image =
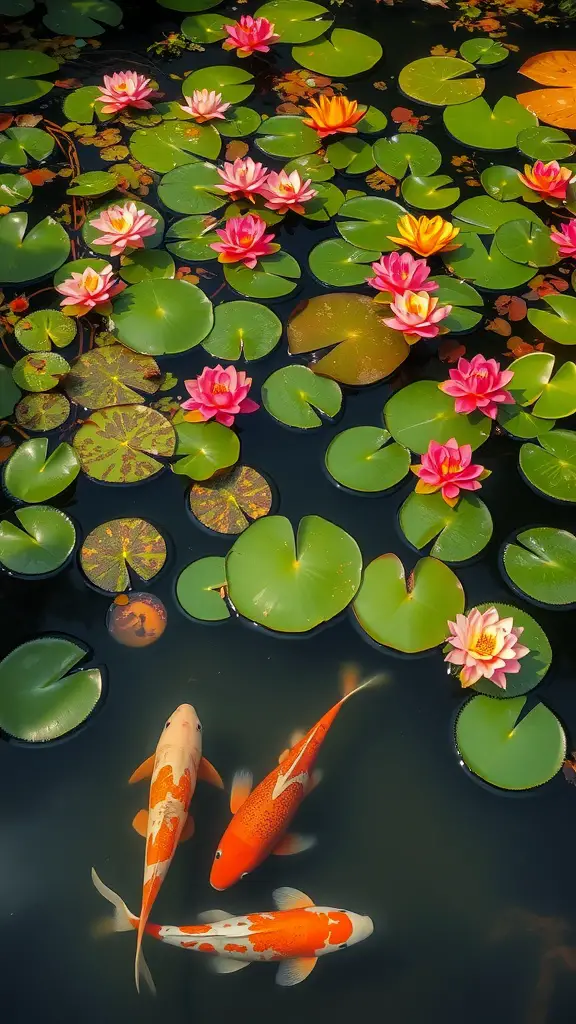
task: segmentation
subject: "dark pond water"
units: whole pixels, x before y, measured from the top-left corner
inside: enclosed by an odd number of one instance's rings
[[[366,644],[347,615],[305,639],[279,639],[234,620],[219,628],[196,624],[179,612],[173,593],[176,575],[195,558],[228,551],[230,540],[199,530],[186,509],[186,480],[168,472],[140,486],[96,485],[81,474],[74,488],[53,501],[73,517],[82,536],[109,518],[142,514],[170,541],[169,563],[149,588],[168,608],[168,624],[161,641],[141,651],[122,647],[106,632],[108,597],[88,588],[76,562],[51,580],[27,582],[2,575],[1,655],[41,633],[62,632],[85,641],[107,674],[106,700],[81,733],[42,749],[0,742],[0,890],[1,1006],[7,1024],[43,1019],[64,1024],[107,1024],[272,1019],[279,1024],[322,1017],[341,1024],[353,1018],[416,1024],[420,1022],[538,1024],[567,1020],[576,996],[576,914],[571,866],[576,840],[576,793],[561,777],[524,797],[508,797],[474,783],[457,762],[451,726],[461,697],[438,654],[400,659]],[[299,857],[269,860],[252,878],[217,897],[207,881],[214,848],[230,816],[225,795],[201,786],[196,798],[197,838],[178,853],[153,915],[162,923],[194,922],[197,912],[218,905],[233,913],[270,909],[272,889],[281,884],[298,886],[320,902],[372,915],[374,937],[348,952],[322,960],[306,984],[287,991],[274,986],[274,968],[256,966],[232,978],[212,976],[201,959],[149,940],[146,955],[158,987],[157,1001],[135,994],[133,979],[133,936],[94,941],[90,926],[104,909],[90,882],[91,866],[136,909],[141,887],[142,844],[129,825],[145,796],[126,785],[132,770],[153,750],[164,719],[181,701],[193,702],[204,725],[204,751],[229,782],[236,766],[248,765],[259,779],[272,768],[292,729],[311,726],[336,699],[339,668],[350,661],[365,675],[386,670],[389,684],[350,703],[331,731],[322,755],[323,783],[301,809],[296,827],[319,837],[316,849]],[[309,512],[331,519],[358,539],[365,561],[394,550],[410,567],[418,557],[404,544],[396,525],[397,510],[412,486],[408,479],[394,494],[368,499],[338,491],[323,472],[324,449],[338,430],[357,424],[378,423],[391,386],[387,384],[347,394],[340,421],[308,434],[288,431],[262,411],[241,421],[242,460],[267,474],[277,489],[277,509],[294,523]],[[401,66],[439,44],[456,47],[467,34],[453,31],[448,13],[417,2],[391,7],[366,1],[337,8],[338,25],[356,27],[384,42],[386,60],[362,80],[348,82],[348,94],[388,109],[404,101],[393,86]],[[497,570],[499,545],[515,527],[535,523],[574,528],[573,512],[538,499],[518,478],[516,441],[494,436],[481,452],[492,473],[483,490],[495,522],[494,539],[479,561],[458,570],[469,604],[512,599]],[[229,59],[209,51],[151,67],[146,47],[179,24],[167,10],[126,4],[125,28],[102,35],[102,49],[61,70],[91,85],[105,72],[127,67],[152,70],[171,99],[179,97],[180,84],[167,75]],[[572,637],[573,613],[535,612],[554,648],[554,665],[539,693],[573,733],[576,728],[576,695]],[[521,47],[505,68],[490,70],[485,97],[492,103],[502,94],[519,92],[516,70],[521,60],[544,49],[576,47],[576,33],[567,26],[539,27],[520,17],[511,19],[508,40]],[[302,260],[331,227],[282,229],[282,246]],[[425,344],[411,356],[403,379],[445,376],[446,369]],[[180,380],[197,375],[208,360],[202,348],[161,363]],[[276,352],[251,368],[256,387],[286,359],[285,341]],[[448,154],[462,151],[445,138],[438,109],[418,109],[433,116],[426,133]],[[466,339],[469,349],[502,356],[503,340],[485,332]],[[302,291],[273,306],[284,321],[299,299],[323,290],[305,274]],[[62,124],[58,89],[39,109]],[[271,113],[276,97],[269,93],[258,105]],[[389,92],[374,93],[373,80],[386,80]],[[82,150],[83,169],[96,165]]]

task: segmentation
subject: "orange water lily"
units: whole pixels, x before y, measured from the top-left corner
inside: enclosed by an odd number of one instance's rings
[[[304,108],[309,117],[304,119],[303,123],[317,131],[321,139],[329,135],[339,133],[357,133],[357,123],[364,117],[366,110],[359,110],[357,101],[348,99],[342,96],[327,97],[322,95],[317,99],[310,100],[311,105]]]
[[[461,230],[438,215],[430,219],[425,216],[416,217],[411,214],[407,214],[398,219],[397,225],[398,236],[387,236],[390,240],[411,249],[421,256],[425,257],[441,251],[447,251],[460,246],[451,244]]]

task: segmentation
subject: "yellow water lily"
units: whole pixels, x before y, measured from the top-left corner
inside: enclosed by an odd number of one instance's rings
[[[459,246],[451,244],[461,230],[438,215],[430,219],[425,216],[416,217],[411,214],[406,214],[397,221],[397,229],[399,236],[386,236],[392,241],[404,247],[408,247],[418,254],[425,257],[441,251],[457,248]]]

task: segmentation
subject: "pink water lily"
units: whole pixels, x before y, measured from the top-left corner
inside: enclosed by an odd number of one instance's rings
[[[144,238],[154,235],[159,219],[146,213],[144,209],[139,209],[135,202],[127,202],[123,206],[117,205],[108,207],[97,217],[90,221],[91,227],[105,233],[93,240],[96,245],[111,246],[110,255],[115,256],[121,254],[127,249],[140,248],[144,247]]]
[[[280,214],[284,214],[291,210],[302,215],[305,211],[303,204],[316,197],[317,191],[310,187],[311,179],[302,182],[299,173],[296,169],[289,174],[283,168],[279,173],[270,172],[260,194],[265,198],[265,206]]]
[[[236,49],[238,57],[242,58],[250,56],[253,52],[268,52],[271,45],[279,40],[280,36],[274,33],[274,24],[265,18],[254,18],[249,15],[242,15],[238,22],[223,26],[229,36],[222,44],[224,49],[229,50]]]
[[[236,415],[255,412],[259,407],[258,403],[247,397],[253,380],[243,371],[237,371],[234,366],[223,367],[219,364],[214,368],[206,367],[198,377],[184,382],[190,398],[180,406],[187,412],[185,419],[194,422],[200,422],[212,419],[228,427],[232,426]]]
[[[267,225],[259,216],[249,215],[231,218],[226,224],[225,228],[217,230],[216,234],[220,237],[221,242],[211,244],[211,248],[219,254],[218,258],[220,263],[231,263],[242,262],[250,269],[254,269],[258,258],[277,252],[280,246],[272,241],[275,236],[271,233],[266,235]]]
[[[485,479],[490,473],[483,466],[471,463],[472,451],[470,444],[459,446],[455,438],[451,438],[444,445],[432,440],[429,444],[428,451],[422,455],[421,463],[410,467],[413,473],[419,478],[415,490],[421,494],[429,494],[441,491],[443,499],[452,507],[456,505],[460,495],[460,490],[474,491],[480,489],[479,479]]]
[[[194,90],[192,97],[188,98],[186,105],[180,104],[181,109],[192,116],[199,123],[203,123],[215,119],[224,119],[225,112],[232,104],[222,102],[222,94],[213,90],[209,91],[205,88],[201,90]]]
[[[512,370],[501,370],[499,362],[493,359],[488,360],[479,353],[469,361],[464,358],[458,360],[457,367],[449,370],[450,380],[442,382],[438,385],[439,389],[448,395],[455,398],[455,412],[467,414],[477,410],[493,420],[496,418],[499,404],[514,404],[514,399],[506,388],[515,375]]]
[[[70,315],[82,315],[94,308],[99,307],[99,312],[110,312],[110,299],[123,290],[126,286],[123,282],[116,281],[113,276],[114,272],[112,265],[108,264],[99,272],[88,266],[82,273],[72,272],[71,277],[56,286],[56,290],[65,297],[60,303]]]
[[[429,280],[430,268],[425,259],[416,259],[409,253],[392,252],[381,257],[379,261],[372,263],[372,269],[374,276],[366,279],[368,284],[378,290],[389,292],[395,297],[403,294],[407,291],[422,291],[431,292],[437,290],[438,286],[436,282]]]
[[[227,193],[233,201],[242,195],[254,203],[254,194],[259,194],[265,185],[269,174],[268,169],[261,163],[254,161],[250,156],[245,159],[237,158],[233,163],[225,162],[223,169],[218,168],[218,173],[222,180],[216,187]]]
[[[558,251],[561,257],[572,257],[576,256],[576,218],[572,218],[566,222],[563,222],[560,227],[560,231],[553,230],[550,235],[551,241],[558,246]]]
[[[150,79],[134,71],[115,72],[112,76],[103,75],[104,86],[98,86],[102,96],[97,98],[96,102],[106,104],[100,108],[102,113],[115,113],[121,111],[130,106],[140,109],[147,109],[153,106],[146,98],[154,91],[150,86]]]
[[[457,614],[455,622],[448,622],[450,634],[446,641],[454,648],[445,656],[445,661],[456,666],[463,666],[458,676],[463,687],[474,685],[482,678],[486,678],[502,689],[506,689],[506,675],[518,673],[521,667],[518,661],[529,653],[529,649],[518,642],[524,627],[514,626],[512,617],[500,618],[498,611],[493,607],[482,613],[475,607],[468,615]]]
[[[448,305],[440,307],[437,299],[424,290],[414,292],[409,290],[401,294],[396,294],[394,301],[390,303],[390,311],[394,313],[394,317],[384,318],[384,322],[387,326],[403,332],[409,344],[413,343],[410,339],[433,338],[439,334],[440,329],[438,324],[451,313],[452,306]]]
[[[567,184],[575,178],[573,171],[566,167],[561,167],[557,161],[552,161],[545,163],[541,160],[537,160],[532,167],[527,163],[524,168],[524,174],[517,172],[521,182],[530,189],[536,192],[544,199],[549,198],[565,200]]]

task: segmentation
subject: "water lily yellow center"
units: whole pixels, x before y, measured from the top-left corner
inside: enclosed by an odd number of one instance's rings
[[[119,232],[122,232],[128,229],[131,225],[130,221],[124,216],[117,217],[110,217],[110,223],[113,229]]]
[[[453,475],[459,473],[463,469],[462,462],[450,462],[446,461],[441,464],[440,469],[442,476]]]
[[[212,388],[212,394],[223,394],[228,393],[229,389],[226,384],[222,383],[215,383]]]
[[[497,643],[497,639],[496,634],[492,632],[484,631],[474,641],[471,648],[479,657],[488,658],[492,656],[495,650]]]
[[[99,289],[101,281],[99,275],[92,271],[89,271],[86,275],[84,282],[86,290],[91,293],[96,291]]]

